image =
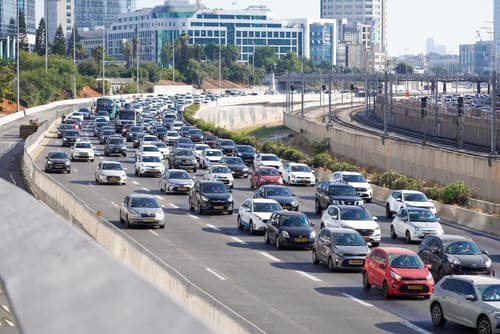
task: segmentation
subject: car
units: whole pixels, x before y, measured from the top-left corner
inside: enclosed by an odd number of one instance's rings
[[[58,128],[57,136],[58,138],[62,138],[65,131],[72,130],[73,130],[73,126],[72,124],[62,123],[64,124],[60,124],[60,126]]]
[[[139,148],[141,145],[143,137],[146,135],[144,132],[141,132],[136,134],[133,140],[133,147],[135,148]]]
[[[231,189],[234,187],[234,179],[231,171],[228,166],[223,165],[219,165],[213,164],[214,165],[210,165],[207,169],[207,171],[203,176],[204,181],[205,180],[218,181],[224,182],[225,186]]]
[[[187,138],[188,136],[188,134],[191,129],[195,129],[195,127],[190,125],[183,125],[179,130],[179,134],[183,137]]]
[[[160,140],[156,135],[152,135],[146,134],[142,137],[141,143],[141,147],[143,145],[153,145],[157,142],[160,142]]]
[[[96,117],[101,117],[105,119],[109,124],[110,120],[110,119],[108,111],[101,110],[96,113]]]
[[[274,243],[275,247],[278,249],[285,247],[290,248],[312,249],[316,236],[313,225],[304,213],[293,211],[279,211],[277,212],[273,212],[266,226],[264,237],[265,243]]]
[[[249,177],[250,181],[250,188],[252,189],[257,188],[263,185],[268,184],[272,184],[283,185],[283,181],[281,176],[278,170],[272,167],[261,167],[250,173]]]
[[[122,156],[125,157],[127,156],[127,149],[126,144],[124,138],[119,135],[114,135],[116,136],[111,136],[107,138],[104,148],[104,156],[110,156],[114,154],[117,154]]]
[[[325,228],[321,229],[315,240],[312,252],[312,262],[315,264],[322,262],[328,265],[330,271],[341,269],[361,270],[364,266],[365,260],[370,250],[367,244],[361,235],[355,230],[347,228],[336,227],[334,228]]]
[[[500,280],[495,278],[481,276],[465,275],[462,276],[450,275],[439,281],[434,287],[434,291],[430,299],[430,314],[433,325],[437,327],[443,326],[448,320],[477,330],[477,333],[500,333]]]
[[[199,165],[200,165],[200,163],[203,151],[210,148],[207,144],[195,144],[193,147],[193,151]]]
[[[377,217],[371,215],[365,207],[354,205],[330,205],[324,212],[321,218],[321,228],[327,227],[341,227],[353,229],[360,233],[365,241],[370,242],[372,246],[378,246],[381,240],[381,230],[379,225],[376,221]]]
[[[194,152],[190,149],[184,148],[175,148],[172,153],[169,159],[169,168],[178,168],[182,169],[191,170],[195,173],[197,170],[197,162],[194,156]]]
[[[273,199],[279,202],[283,209],[284,210],[299,211],[299,203],[296,198],[294,194],[285,186],[279,185],[271,185],[263,185],[256,190],[254,194],[254,198],[264,198]]]
[[[421,241],[428,235],[443,235],[444,231],[437,217],[428,209],[424,208],[408,207],[402,207],[399,212],[394,218],[390,226],[390,234],[392,239],[395,239],[399,236],[404,237],[407,243],[411,243],[413,241]]]
[[[282,209],[281,205],[274,199],[249,198],[243,201],[243,202],[238,210],[237,223],[237,228],[242,229],[247,228],[250,234],[254,234],[258,232],[264,233],[266,229],[266,225],[274,211],[281,211]]]
[[[71,173],[71,164],[69,156],[66,152],[62,151],[51,151],[46,155],[45,170],[47,172],[60,171],[64,173]]]
[[[458,235],[445,234],[440,236],[438,235],[428,236],[419,244],[418,253],[423,261],[431,266],[431,271],[435,279],[439,280],[446,275],[455,274],[495,275],[492,265],[492,261],[487,255],[487,251],[480,249],[469,237]]]
[[[162,162],[161,158],[157,156],[147,155],[140,155],[137,159],[135,163],[135,175],[140,176],[151,175],[160,177],[165,171],[165,167]]]
[[[80,140],[80,135],[79,131],[73,130],[68,130],[63,133],[62,142],[62,146],[65,147],[70,147]]]
[[[220,149],[225,155],[232,156],[234,152],[236,146],[235,142],[231,139],[225,139],[219,138],[219,139],[216,144],[216,148]]]
[[[210,164],[215,163],[219,163],[220,161],[224,156],[223,152],[221,150],[217,149],[206,149],[202,152],[201,157],[201,161],[200,159],[201,164],[200,167],[204,169],[208,167]]]
[[[232,195],[224,184],[220,181],[197,180],[189,193],[189,207],[191,211],[196,211],[199,216],[209,212],[229,214],[232,214],[234,204]]]
[[[162,142],[157,142],[153,145],[156,146],[162,154],[164,160],[168,159],[170,155],[170,150],[166,143]]]
[[[73,130],[78,131],[81,129],[81,121],[80,123],[79,119],[73,118],[66,118],[64,122],[66,124],[71,124],[73,128]]]
[[[290,185],[294,184],[314,186],[316,182],[315,176],[311,168],[307,164],[290,162],[286,164],[283,168],[283,172],[282,174],[283,180],[286,184]]]
[[[203,133],[200,129],[194,128],[190,128],[187,134],[187,137],[191,139],[193,143],[202,143],[203,141]]]
[[[254,170],[255,170],[262,167],[271,167],[275,168],[281,173],[283,169],[283,165],[281,161],[277,155],[270,153],[261,153],[257,155],[257,156],[254,160],[253,164],[254,166]]]
[[[99,143],[101,144],[105,144],[107,139],[111,136],[115,135],[115,133],[116,133],[114,128],[104,128],[100,134],[99,135]]]
[[[93,136],[95,137],[99,137],[99,134],[102,128],[109,125],[109,123],[104,120],[102,120],[94,122],[93,127]]]
[[[159,181],[160,191],[166,193],[188,193],[194,185],[194,181],[187,171],[182,169],[169,169],[163,174]]]
[[[132,142],[139,133],[144,133],[142,127],[138,126],[132,126],[128,129],[127,134],[127,142]]]
[[[174,148],[182,148],[191,149],[195,146],[194,145],[193,141],[189,138],[185,137],[180,137],[182,138],[177,139],[174,144]]]
[[[373,197],[373,190],[371,186],[366,179],[362,174],[358,172],[348,171],[337,171],[333,173],[332,172],[331,181],[338,182],[344,182],[349,184],[353,186],[356,190],[359,196],[363,199],[368,203],[370,203]]]
[[[84,115],[81,113],[77,111],[72,113],[69,115],[69,119],[70,118],[78,119],[81,122],[85,121],[84,120]]]
[[[171,130],[177,131],[180,135],[180,132],[179,132],[182,127],[186,125],[181,121],[175,121],[172,123]]]
[[[397,190],[392,192],[388,197],[385,202],[386,214],[387,218],[392,218],[394,214],[397,214],[402,207],[415,207],[426,208],[430,210],[433,214],[438,214],[435,206],[425,195],[425,194],[419,191],[409,190]]]
[[[155,156],[162,160],[164,159],[164,155],[163,154],[158,147],[152,144],[147,144],[149,145],[143,145],[136,150],[135,154],[135,158],[138,159],[138,157],[143,156]]]
[[[91,109],[86,107],[82,108],[81,108],[77,111],[83,115],[84,119],[89,119],[91,116]]]
[[[244,164],[252,165],[257,154],[254,147],[249,145],[236,145],[235,149],[233,153],[234,156],[239,157],[246,163]]]
[[[354,187],[348,184],[338,182],[322,181],[317,184],[315,199],[315,212],[319,214],[330,205],[363,205],[364,203],[362,199],[358,195]]]
[[[74,160],[79,160],[92,161],[93,163],[95,155],[94,148],[91,142],[87,141],[77,141],[71,148],[71,159]]]
[[[167,128],[160,126],[156,128],[155,133],[158,138],[163,141],[164,139],[165,141],[165,137],[168,130]]]
[[[165,137],[164,141],[168,144],[166,145],[172,146],[175,144],[176,140],[180,138],[181,137],[177,131],[168,130],[165,136]]]
[[[163,210],[157,199],[154,196],[146,194],[131,194],[126,196],[120,208],[120,221],[124,224],[126,228],[132,227],[133,225],[150,226],[164,228],[165,226],[165,218]]]
[[[414,251],[405,248],[395,247],[377,247],[372,249],[365,262],[362,277],[363,289],[370,289],[372,285],[381,289],[384,297],[388,299],[392,296],[420,296],[428,299],[431,295],[433,291],[434,279],[428,268]]]
[[[211,134],[208,134],[204,136],[204,143],[208,145],[209,145],[210,148],[216,148],[216,145],[219,139],[219,137],[215,135]]]
[[[221,158],[220,163],[225,165],[228,166],[232,173],[234,177],[239,177],[248,178],[249,174],[249,168],[248,168],[240,157],[225,157]]]
[[[125,170],[120,162],[116,161],[104,160],[99,162],[98,166],[95,172],[95,182],[98,184],[120,184],[125,185],[127,180],[127,176]]]

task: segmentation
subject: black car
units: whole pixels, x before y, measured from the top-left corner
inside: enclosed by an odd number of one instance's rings
[[[241,177],[248,178],[249,172],[249,170],[241,158],[237,157],[223,157],[220,161],[221,164],[224,164],[229,167],[234,177]]]
[[[142,139],[146,134],[147,133],[142,132],[135,134],[133,141],[133,146],[134,148],[138,148],[140,146]]]
[[[425,263],[431,266],[430,270],[436,281],[446,275],[455,274],[462,274],[471,275],[475,274],[484,275],[494,275],[494,271],[491,259],[487,256],[487,252],[482,250],[469,238],[465,236],[455,235],[445,235],[440,236],[436,235],[426,237],[421,243],[418,250],[418,254]]]
[[[253,146],[247,145],[236,145],[233,155],[239,157],[247,164],[253,164],[253,162],[257,154]]]
[[[79,132],[75,130],[68,130],[64,132],[62,139],[62,146],[65,147],[69,147],[73,145],[78,139],[79,141],[80,136]]]
[[[364,205],[363,200],[358,195],[354,187],[348,184],[337,182],[323,181],[318,183],[316,191],[315,202],[315,210],[317,214],[321,214],[322,210],[326,209],[330,205]]]
[[[200,129],[194,128],[196,129],[190,129],[188,132],[187,137],[191,139],[194,143],[199,143],[203,142],[203,137],[204,139],[203,133]]]
[[[109,123],[105,121],[98,121],[94,123],[93,128],[93,135],[96,137],[98,137],[101,129],[102,128],[105,126],[108,126]]]
[[[100,133],[99,138],[99,143],[101,144],[105,144],[108,137],[115,135],[115,133],[116,133],[114,129],[105,129]]]
[[[234,141],[230,139],[219,139],[219,140],[216,145],[216,148],[220,149],[225,155],[232,156],[234,151],[236,147],[236,145]]]
[[[207,212],[220,212],[226,214],[232,214],[233,210],[233,198],[230,192],[224,184],[223,182],[219,181],[197,180],[189,193],[189,207],[191,211],[197,210],[195,211],[201,215]]]
[[[184,148],[191,149],[194,147],[194,143],[193,142],[190,138],[182,137],[175,141],[174,148]]]
[[[62,123],[58,128],[57,136],[58,138],[62,138],[64,134],[64,132],[69,130],[73,130],[73,125],[69,124]]]
[[[127,148],[124,139],[120,136],[112,136],[107,139],[107,140],[104,147],[104,155],[107,156],[114,154],[123,155],[121,156],[126,157],[127,153]]]
[[[45,170],[46,172],[59,171],[65,173],[71,173],[71,164],[69,155],[63,151],[54,151],[48,153],[46,157]]]
[[[189,130],[194,129],[194,127],[193,126],[185,125],[180,128],[179,133],[182,137],[187,137],[189,132]]]
[[[165,140],[164,139],[168,130],[167,128],[163,127],[157,127],[155,133],[157,137],[161,140]]]
[[[284,210],[299,211],[299,203],[292,192],[285,186],[279,185],[263,185],[257,189],[254,195],[254,198],[264,198],[273,199],[279,202]]]
[[[127,135],[127,142],[130,142],[134,140],[137,135],[144,132],[141,126],[133,126],[128,130]]]
[[[311,249],[314,244],[316,236],[313,226],[314,224],[310,222],[304,213],[291,211],[276,211],[278,212],[273,212],[267,224],[264,239],[266,243],[274,243],[277,249],[285,247],[292,248],[303,248]]]

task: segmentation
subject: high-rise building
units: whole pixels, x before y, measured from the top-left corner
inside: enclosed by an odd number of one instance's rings
[[[45,0],[45,12],[44,17],[46,18],[47,28],[47,33],[48,41],[51,42],[53,41],[58,27],[61,26],[63,29],[64,34],[67,38],[71,35],[74,24],[74,10],[75,0]]]
[[[495,66],[495,70],[497,74],[500,73],[500,0],[493,0],[494,2],[494,36],[494,46]]]
[[[369,69],[376,71],[381,71],[385,69],[387,46],[387,0],[321,0],[321,18],[327,18],[339,20],[345,19],[349,22],[361,23],[370,27],[370,42],[367,46],[368,62]]]
[[[18,4],[19,14],[23,16],[26,26],[26,32],[28,36],[34,36],[36,28],[35,17],[35,0],[0,0],[0,58],[13,58],[15,54],[15,44],[14,42],[16,34],[16,13],[17,11],[16,4]]]
[[[116,21],[120,14],[136,10],[136,0],[75,0],[75,21],[77,28],[87,28],[92,29],[98,26],[109,26]]]

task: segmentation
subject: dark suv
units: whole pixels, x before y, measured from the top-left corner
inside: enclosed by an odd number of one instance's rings
[[[106,141],[104,149],[104,155],[107,156],[114,154],[123,155],[121,156],[126,157],[127,153],[126,154],[127,148],[125,142],[125,140],[120,136],[110,136]]]
[[[71,169],[71,165],[69,156],[66,152],[62,151],[53,151],[48,153],[46,157],[45,170],[47,172],[60,171],[64,173],[70,173]]]
[[[321,214],[322,210],[326,209],[330,205],[363,205],[363,201],[358,195],[354,187],[348,184],[338,182],[322,181],[317,186],[315,200],[315,210],[317,214]]]
[[[75,130],[68,130],[63,133],[62,142],[62,146],[65,147],[69,147],[75,144],[75,142],[79,140],[80,136],[79,132]]]
[[[219,181],[197,180],[189,193],[189,207],[191,211],[197,210],[195,211],[201,215],[207,212],[219,212],[227,214],[232,214],[234,205],[232,195],[223,182]]]

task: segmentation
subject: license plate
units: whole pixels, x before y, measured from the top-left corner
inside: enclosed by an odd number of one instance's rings
[[[56,170],[57,169],[65,168],[63,166],[55,166]]]
[[[363,265],[364,261],[362,260],[350,260],[347,262],[351,265]]]
[[[423,290],[423,286],[421,285],[409,285],[407,286],[408,290]]]
[[[111,176],[110,181],[115,182],[119,181],[120,178],[118,177],[112,177]]]
[[[213,209],[224,209],[224,206],[219,205],[217,205],[213,207],[215,208]]]
[[[368,236],[364,236],[363,238],[366,242],[366,240],[370,240],[370,237]]]
[[[178,191],[185,191],[189,189],[185,187],[180,187],[176,189],[178,189]]]
[[[308,240],[308,238],[295,238],[295,242],[301,243],[309,241]]]
[[[156,220],[153,218],[144,218],[144,222],[149,223],[149,222],[153,222]]]
[[[282,208],[284,209],[288,209],[291,207],[288,205],[282,205]]]

